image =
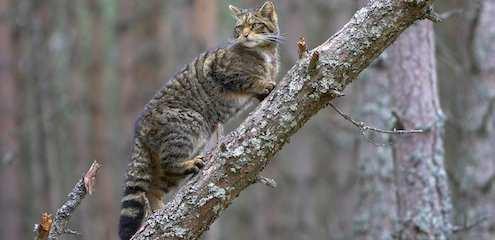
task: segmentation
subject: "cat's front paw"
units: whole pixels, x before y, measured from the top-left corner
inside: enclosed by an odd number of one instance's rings
[[[196,175],[205,165],[205,159],[203,155],[199,155],[194,158],[190,160],[184,162],[184,174],[186,175],[191,174]]]
[[[267,81],[265,82],[260,82],[259,84],[260,90],[256,95],[255,97],[260,101],[263,101],[272,91],[275,88],[276,84],[275,82]]]

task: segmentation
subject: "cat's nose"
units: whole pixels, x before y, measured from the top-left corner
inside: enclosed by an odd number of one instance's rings
[[[243,36],[247,38],[250,32],[249,29],[245,28],[247,29],[243,29],[242,34]]]

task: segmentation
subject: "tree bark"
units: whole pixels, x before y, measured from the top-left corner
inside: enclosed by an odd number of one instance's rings
[[[437,85],[436,68],[433,29],[431,22],[422,22],[408,29],[390,49],[390,60],[391,64],[390,75],[390,89],[392,97],[391,107],[395,110],[396,120],[396,128],[417,129],[429,128],[428,133],[412,135],[406,137],[398,136],[393,139],[393,153],[398,206],[399,228],[398,234],[400,239],[450,239],[452,228],[450,221],[451,205],[447,183],[447,179],[443,160],[444,156],[442,134],[443,136],[443,114],[439,104]]]
[[[384,240],[393,239],[392,235],[395,231],[397,217],[396,200],[394,180],[394,169],[391,148],[388,144],[391,139],[390,135],[369,132],[359,140],[357,149],[358,173],[358,200],[355,206],[356,211],[354,219],[353,229],[354,239],[368,240],[380,239]],[[390,82],[388,78],[389,66],[382,62],[386,60],[378,60],[380,61],[370,68],[363,75],[363,82],[356,86],[357,93],[359,99],[357,104],[360,108],[359,119],[364,121],[371,125],[384,129],[391,129],[393,123],[390,108],[390,95],[388,88]]]
[[[371,2],[369,6],[358,11],[350,21],[335,35],[313,51],[321,55],[315,69],[308,69],[309,58],[302,59],[290,70],[270,96],[235,130],[223,139],[213,153],[208,157],[209,161],[203,170],[179,189],[174,198],[161,210],[151,215],[133,239],[197,239],[214,221],[231,202],[248,186],[255,182],[258,174],[299,128],[312,116],[337,96],[336,91],[342,91],[379,54],[396,39],[401,32],[417,20],[424,18],[431,1],[416,0],[398,1],[379,0]]]

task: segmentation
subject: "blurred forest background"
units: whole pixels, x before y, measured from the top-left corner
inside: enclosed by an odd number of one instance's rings
[[[117,225],[124,172],[129,159],[129,150],[134,120],[145,104],[173,73],[203,50],[228,43],[233,27],[233,20],[228,10],[228,4],[250,7],[258,6],[263,1],[177,0],[97,0],[77,1],[63,0],[0,0],[0,213],[0,238],[9,240],[32,239],[32,229],[43,211],[54,212],[94,158],[104,165],[98,176],[95,194],[85,199],[71,222],[71,228],[79,230],[83,236],[76,239],[117,239]],[[263,174],[275,179],[279,185],[275,190],[256,184],[240,195],[205,235],[207,240],[290,239],[389,239],[393,235],[394,209],[393,163],[390,146],[386,144],[389,136],[373,136],[375,144],[371,143],[354,127],[329,108],[323,110],[296,134]],[[462,225],[487,216],[486,220],[470,231],[456,233],[458,239],[495,239],[495,191],[492,187],[495,177],[495,121],[493,116],[495,91],[495,29],[495,1],[452,0],[435,2],[438,12],[458,10],[443,23],[435,24],[436,62],[441,104],[446,117],[444,142],[446,163],[456,224]],[[275,0],[282,32],[289,38],[281,47],[282,76],[297,59],[296,41],[303,35],[311,47],[322,42],[346,23],[365,0]],[[388,60],[386,51],[376,63],[369,67],[336,104],[356,118],[378,127],[391,128],[393,123],[387,90],[388,81],[395,76],[388,71],[393,62]]]

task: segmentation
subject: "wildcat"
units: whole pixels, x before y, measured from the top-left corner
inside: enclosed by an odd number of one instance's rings
[[[206,143],[218,125],[227,121],[241,109],[251,97],[262,101],[274,88],[279,66],[278,53],[278,44],[281,40],[274,3],[268,1],[256,9],[241,9],[231,5],[229,7],[235,20],[232,42],[227,46],[203,53],[177,73],[166,84],[149,102],[135,124],[133,144],[131,154],[131,161],[128,167],[123,194],[119,226],[120,239],[130,239],[140,227],[145,216],[145,209],[147,202],[153,211],[162,208],[164,204],[164,195],[188,175],[197,173],[204,165],[202,151]]]

